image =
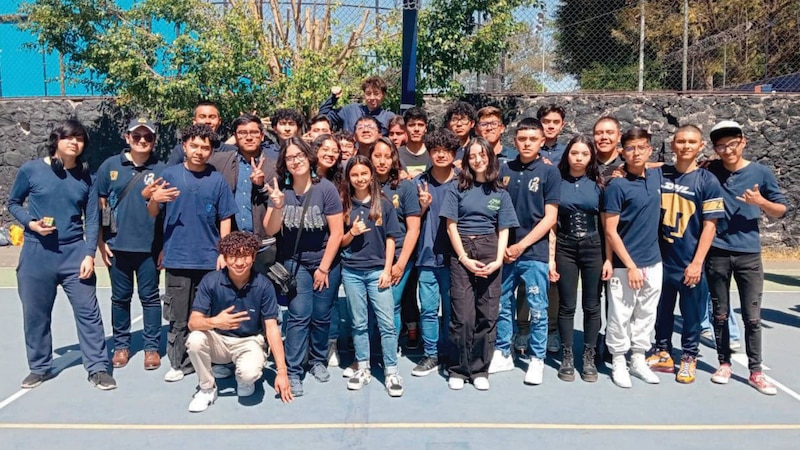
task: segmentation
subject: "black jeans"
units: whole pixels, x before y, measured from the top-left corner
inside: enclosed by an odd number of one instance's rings
[[[750,372],[760,372],[762,359],[761,352],[761,320],[760,316],[763,287],[763,267],[760,253],[741,253],[711,247],[706,262],[706,271],[713,308],[712,320],[716,337],[716,345],[719,362],[730,364],[731,359],[730,340],[730,332],[727,318],[730,304],[730,290],[731,278],[735,279],[739,292],[745,331],[745,342]]]
[[[456,258],[451,258],[450,264],[451,278],[451,307],[450,338],[457,348],[459,359],[448,368],[450,376],[473,380],[478,377],[487,377],[489,365],[495,347],[496,333],[496,324],[500,306],[501,282],[502,267],[486,278],[477,277],[466,269]],[[461,240],[468,257],[486,263],[494,261],[497,255],[497,235],[492,234],[472,237],[462,236]]]
[[[192,269],[168,269],[166,271],[166,291],[162,298],[163,302],[163,317],[169,321],[169,329],[167,337],[167,355],[170,361],[171,368],[181,370],[188,375],[194,371],[186,349],[186,340],[189,334],[188,323],[197,287],[204,276],[212,270]]]
[[[601,281],[603,260],[600,234],[596,233],[580,238],[559,234],[556,247],[556,268],[561,277],[557,284],[560,301],[558,312],[558,325],[563,346],[573,347],[574,316],[577,305],[577,292],[579,275],[582,283],[582,307],[584,315],[584,347],[595,347],[601,325],[600,302]]]

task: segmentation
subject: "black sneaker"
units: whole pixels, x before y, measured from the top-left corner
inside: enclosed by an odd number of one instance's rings
[[[104,390],[112,390],[117,388],[117,384],[113,377],[104,371],[102,371],[91,374],[87,380],[99,389]]]
[[[46,381],[54,377],[52,373],[48,372],[44,374],[29,373],[24,379],[21,384],[21,388],[26,389],[31,389],[37,387]]]
[[[412,376],[426,376],[438,370],[439,362],[437,357],[425,356],[412,370]]]

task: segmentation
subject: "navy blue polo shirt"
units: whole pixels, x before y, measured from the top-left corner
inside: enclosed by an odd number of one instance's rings
[[[461,236],[473,236],[494,234],[499,230],[517,227],[519,223],[509,193],[504,189],[495,190],[488,184],[475,182],[472,187],[463,191],[459,190],[458,182],[450,183],[439,215],[445,219],[449,219],[457,222],[457,230]]]
[[[509,161],[516,159],[519,153],[516,148],[503,145],[500,153],[496,155],[500,166]]]
[[[250,279],[240,290],[229,278],[227,268],[210,272],[204,276],[197,288],[196,293],[192,307],[192,311],[197,311],[210,318],[219,314],[230,306],[234,306],[232,314],[244,311],[248,312],[248,320],[240,322],[240,328],[233,330],[214,330],[220,334],[233,337],[249,337],[265,333],[264,320],[277,319],[278,307],[275,291],[271,281],[264,276],[253,271]]]
[[[117,233],[113,235],[108,227],[104,231],[104,238],[111,249],[116,251],[148,253],[152,251],[155,232],[155,225],[156,219],[150,216],[147,210],[147,201],[141,195],[142,190],[160,176],[166,165],[155,158],[152,154],[144,165],[137,167],[127,157],[129,150],[127,149],[119,155],[111,156],[102,163],[97,172],[98,194],[100,198],[107,198],[109,206],[113,208],[117,226]],[[141,172],[146,174],[129,191],[119,203],[118,198],[126,188],[129,182]]]
[[[211,270],[215,269],[218,255],[217,246],[220,236],[217,224],[220,220],[234,216],[238,211],[230,188],[220,173],[215,171],[209,166],[202,172],[191,172],[182,164],[164,169],[161,176],[170,186],[179,188],[180,194],[174,201],[160,205],[165,209],[164,228],[164,267],[174,269],[192,269]]]
[[[430,169],[414,178],[414,182],[418,188],[423,188],[427,181],[429,193],[432,197],[432,202],[422,216],[420,235],[417,245],[417,267],[441,268],[445,266],[445,255],[450,251],[451,247],[446,230],[446,220],[441,220],[440,213],[449,184],[458,181],[454,170],[454,176],[448,181],[440,184],[432,174]]]
[[[662,215],[660,241],[664,267],[666,271],[682,273],[693,260],[705,220],[720,219],[725,215],[720,184],[713,174],[704,169],[697,169],[687,173],[678,172],[674,166],[664,164],[662,168],[661,201]]]
[[[84,240],[86,245],[86,255],[95,257],[99,229],[97,187],[94,178],[87,172],[83,172],[79,166],[57,175],[42,158],[24,163],[20,168],[9,192],[8,210],[24,228],[25,239],[38,242],[44,247],[51,248]],[[39,220],[45,217],[53,217],[56,232],[43,236],[29,229],[28,224],[34,220]],[[24,205],[27,199],[27,210]]]
[[[659,231],[661,196],[661,169],[647,169],[644,178],[628,173],[626,177],[612,179],[606,188],[604,194],[603,211],[610,214],[620,215],[617,230],[627,251],[637,267],[651,266],[661,261],[659,245]],[[612,265],[616,268],[625,268],[615,253]]]
[[[562,179],[560,187],[560,195],[559,214],[568,213],[583,212],[598,217],[600,209],[600,200],[602,191],[598,184],[584,175],[576,178],[568,175],[566,178]],[[563,224],[559,223],[557,227],[561,228]]]
[[[548,147],[546,144],[542,146],[539,152],[539,155],[545,157],[550,160],[553,165],[557,166],[561,160],[563,156],[566,146],[558,141],[552,146]]]
[[[349,245],[342,250],[342,265],[347,268],[354,269],[382,269],[386,262],[386,242],[388,237],[398,238],[401,234],[400,227],[395,209],[388,199],[381,197],[381,215],[374,221],[369,218],[371,202],[363,203],[354,198],[351,199],[352,205],[349,222],[351,226],[356,217],[360,217],[370,231],[354,237]]]
[[[509,238],[509,246],[519,242],[532,231],[539,222],[544,218],[546,205],[558,205],[560,201],[560,191],[561,177],[556,167],[550,164],[545,164],[540,157],[524,165],[517,156],[517,158],[500,167],[500,176],[508,191],[516,211],[520,226],[516,229],[512,229]],[[549,262],[549,233],[545,233],[541,239],[526,249],[520,256],[519,260],[533,260],[543,262]]]
[[[172,150],[168,161],[167,166],[172,166],[176,165],[181,164],[185,161],[185,152],[183,148],[182,142],[179,142]],[[237,151],[237,147],[220,141],[216,144],[219,144],[213,148],[213,152],[218,152]]]
[[[307,194],[297,195],[291,187],[284,190],[285,200],[285,205],[282,211],[283,217],[283,225],[279,243],[280,254],[283,261],[291,259],[299,229],[303,226],[297,250],[300,255],[299,260],[305,267],[317,269],[325,252],[330,233],[326,217],[343,213],[342,203],[337,189],[328,179],[321,179],[311,190],[311,198],[304,217],[302,218],[302,204]]]
[[[725,211],[725,216],[717,222],[717,233],[712,246],[716,248],[733,251],[751,253],[761,253],[761,247],[758,223],[762,213],[758,206],[745,203],[736,198],[742,196],[747,189],[751,189],[757,184],[762,197],[772,202],[788,206],[786,198],[782,192],[772,171],[759,163],[752,161],[740,170],[733,172],[728,171],[720,161],[713,161],[708,168],[718,179],[722,187],[722,192]]]
[[[409,180],[401,180],[393,190],[390,182],[382,183],[382,190],[385,196],[390,200],[396,211],[401,233],[395,239],[396,248],[395,253],[396,259],[400,255],[405,239],[407,229],[405,221],[407,216],[421,216],[421,208],[419,202],[418,191],[415,184]]]

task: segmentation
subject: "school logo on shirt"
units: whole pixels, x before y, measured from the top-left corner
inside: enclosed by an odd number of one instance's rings
[[[395,208],[399,208],[400,204],[399,200],[399,196],[398,194],[394,194],[392,197],[392,203]]]
[[[502,180],[503,184],[507,187],[510,181],[510,176],[504,176]]]
[[[501,205],[501,200],[497,198],[494,198],[489,200],[487,204],[487,208],[492,211],[497,211],[500,209]]]
[[[531,180],[530,180],[528,185],[529,191],[534,192],[538,192],[539,188],[540,178],[536,177]]]
[[[146,174],[143,179],[145,187],[146,186],[148,186],[153,183],[154,179],[155,178],[154,173],[150,172]]]
[[[116,181],[118,178],[118,171],[113,170],[109,172],[110,180],[112,181]]]

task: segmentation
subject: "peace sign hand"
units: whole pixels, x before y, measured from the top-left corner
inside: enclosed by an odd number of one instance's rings
[[[430,206],[432,202],[432,195],[429,191],[429,187],[427,182],[423,182],[423,186],[418,185],[419,201],[421,208],[424,210]]]
[[[277,180],[277,178],[273,178],[273,186],[271,187],[267,184],[263,185],[267,190],[269,194],[269,198],[272,203],[274,209],[282,209],[285,204],[285,197],[284,193],[280,189]]]
[[[350,229],[350,233],[354,236],[358,236],[367,232],[371,230],[370,228],[367,228],[361,217],[362,216],[357,216],[353,222],[352,228]]]
[[[256,166],[254,158],[251,158],[250,161],[251,169],[251,173],[249,177],[252,183],[256,186],[260,187],[264,185],[265,181],[265,174],[262,169],[265,157],[260,159]]]

